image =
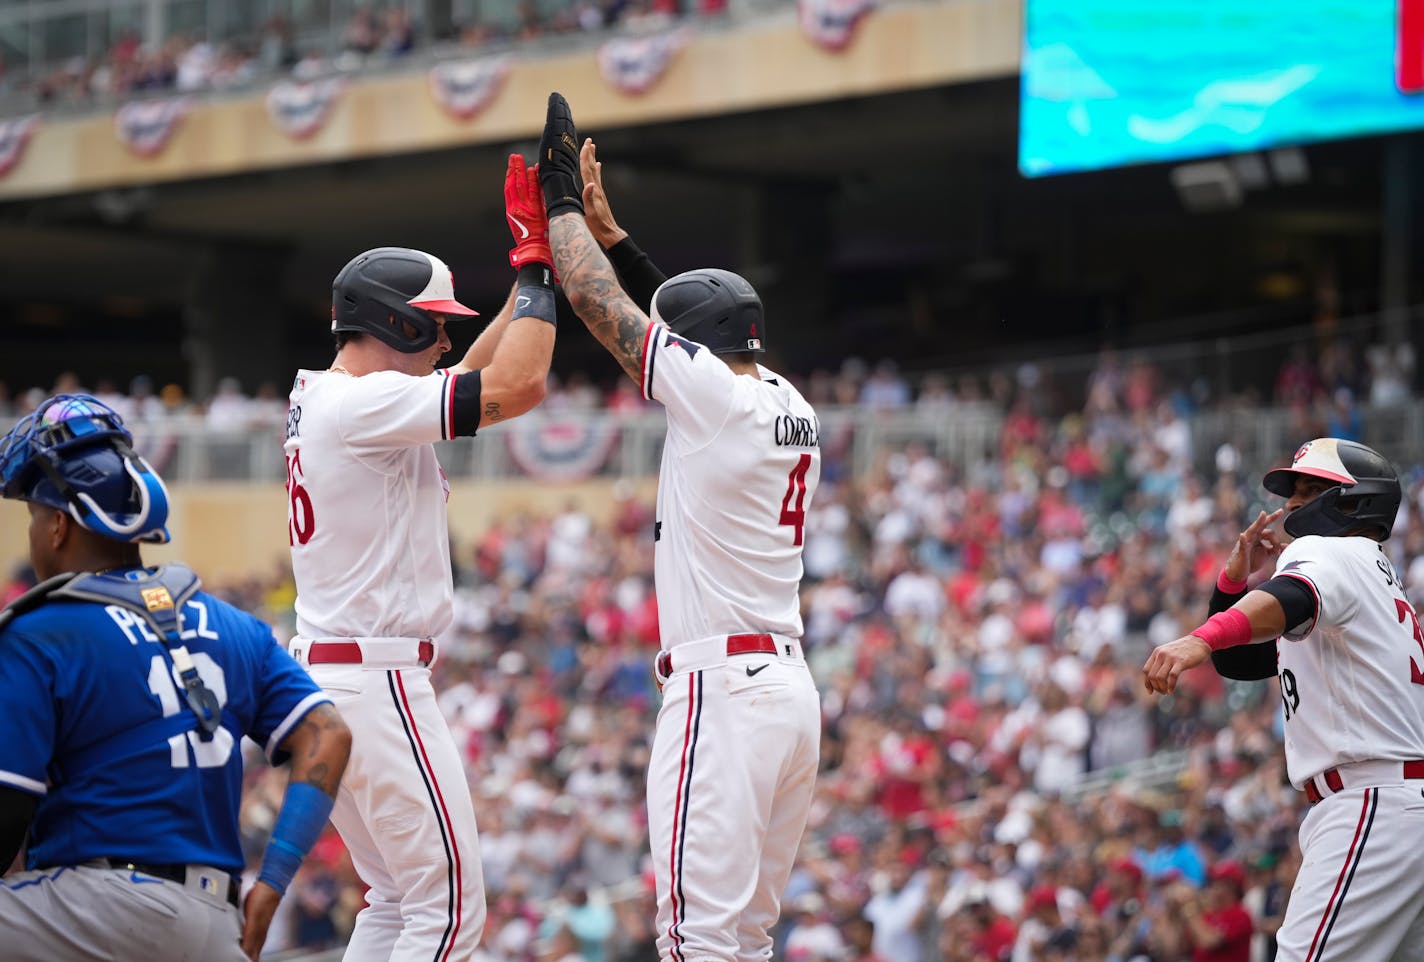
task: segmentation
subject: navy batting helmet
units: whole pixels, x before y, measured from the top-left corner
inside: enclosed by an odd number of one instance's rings
[[[166,543],[170,536],[165,526],[169,508],[166,488],[148,463],[131,449],[133,440],[118,414],[92,396],[61,394],[45,400],[35,411],[21,420],[0,442],[0,497],[42,503],[69,513],[79,525],[98,534],[124,542]]]
[[[1307,504],[1290,513],[1284,521],[1285,531],[1294,537],[1310,535],[1337,536],[1363,527],[1376,531],[1386,540],[1390,535],[1402,500],[1402,489],[1396,472],[1384,457],[1368,446],[1346,439],[1322,438],[1307,442],[1297,449],[1290,467],[1272,470],[1265,475],[1262,485],[1271,492],[1287,499],[1293,494],[1297,477],[1302,475],[1326,480],[1335,485]]]
[[[333,281],[332,332],[349,331],[371,334],[399,351],[413,353],[429,349],[438,340],[438,325],[432,314],[477,316],[477,312],[459,303],[454,297],[452,276],[447,264],[430,254],[408,248],[386,247],[365,251],[346,264]],[[415,331],[414,336],[407,335],[402,320]]]
[[[676,334],[703,345],[715,354],[746,352],[761,353],[765,330],[762,303],[756,292],[744,278],[729,271],[711,268],[688,271],[666,280],[654,293],[651,312],[653,319],[663,322]]]

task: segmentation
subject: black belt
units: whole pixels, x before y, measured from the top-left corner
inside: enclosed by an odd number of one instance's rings
[[[187,864],[158,864],[138,862],[114,857],[106,857],[98,859],[112,869],[133,871],[186,885],[190,868]],[[239,907],[240,883],[237,877],[225,872],[228,877],[228,884],[225,896],[227,902],[235,908]]]

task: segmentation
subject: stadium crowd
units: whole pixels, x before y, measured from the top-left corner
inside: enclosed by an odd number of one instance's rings
[[[65,57],[33,73],[0,60],[0,88],[31,95],[39,105],[109,103],[143,95],[230,90],[288,75],[300,80],[393,65],[417,50],[464,50],[529,41],[548,36],[617,29],[648,30],[663,28],[685,16],[709,16],[725,11],[727,0],[586,0],[552,5],[523,0],[494,7],[499,15],[464,18],[437,35],[413,19],[404,5],[363,6],[354,11],[345,25],[322,36],[309,25],[302,30],[284,15],[272,15],[255,30],[217,41],[175,31],[158,44],[144,43],[136,31],[123,32],[101,55]]]
[[[953,384],[932,375],[913,385],[888,363],[812,374],[805,383],[816,402],[951,411],[981,404],[1005,414],[999,450],[979,464],[946,464],[916,442],[882,454],[869,474],[851,475],[843,440],[824,437],[824,482],[808,518],[803,599],[808,659],[824,696],[823,762],[814,810],[778,932],[778,957],[797,962],[1267,960],[1299,856],[1294,831],[1307,802],[1285,782],[1275,687],[1192,673],[1172,698],[1145,694],[1139,670],[1147,649],[1200,623],[1215,576],[1241,526],[1267,496],[1228,445],[1202,458],[1183,414],[1194,394],[1156,365],[1106,352],[1070,411],[1049,372],[1031,366]],[[464,752],[478,816],[490,913],[481,957],[489,962],[651,960],[652,887],[641,789],[658,699],[649,665],[659,642],[652,588],[651,505],[621,495],[605,523],[577,511],[503,519],[456,551],[458,614],[434,668],[444,710]],[[1277,402],[1300,406],[1301,438],[1366,429],[1352,397],[1380,404],[1410,397],[1414,372],[1405,352],[1346,360],[1289,356],[1274,387]],[[332,831],[299,874],[274,928],[269,950],[340,945],[362,903],[362,888]],[[1416,605],[1424,605],[1424,466],[1403,472],[1407,498],[1389,548]],[[225,586],[226,595],[291,634],[293,587],[285,572]],[[262,764],[251,766],[243,816],[248,851],[256,859],[274,818],[282,787]],[[228,383],[204,410],[280,413],[280,398],[259,405]],[[562,386],[549,403],[573,406],[637,403],[579,384]],[[124,398],[140,425],[151,384]]]

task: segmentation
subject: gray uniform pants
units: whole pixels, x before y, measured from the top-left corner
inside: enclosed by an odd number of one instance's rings
[[[247,962],[239,944],[241,920],[238,910],[225,901],[226,892],[211,895],[191,886],[127,870],[83,865],[17,873],[0,879],[0,957],[10,962],[119,962]]]

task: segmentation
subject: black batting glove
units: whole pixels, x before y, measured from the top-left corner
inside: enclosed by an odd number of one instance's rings
[[[584,211],[579,165],[579,140],[569,105],[561,94],[554,92],[549,96],[545,125],[539,147],[538,174],[548,217],[575,211],[582,216]]]

